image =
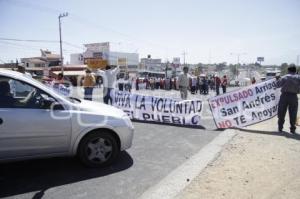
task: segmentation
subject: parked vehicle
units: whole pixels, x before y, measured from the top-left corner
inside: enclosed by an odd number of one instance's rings
[[[264,80],[268,80],[277,77],[275,76],[280,76],[280,73],[282,73],[278,70],[275,70],[271,71],[267,71],[266,74],[266,79]]]
[[[63,96],[41,83],[21,73],[5,70],[0,70],[0,162],[48,157],[67,156],[73,156],[77,155],[84,164],[90,167],[100,167],[110,165],[118,156],[119,152],[127,149],[131,147],[133,138],[134,128],[128,116],[121,110],[109,105],[67,97]]]

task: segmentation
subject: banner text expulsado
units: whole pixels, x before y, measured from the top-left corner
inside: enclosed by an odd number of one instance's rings
[[[217,127],[220,128],[243,127],[263,121],[271,118],[277,115],[279,98],[280,98],[280,92],[277,86],[276,80],[272,79],[264,82],[253,85],[234,91],[210,98],[208,101]]]

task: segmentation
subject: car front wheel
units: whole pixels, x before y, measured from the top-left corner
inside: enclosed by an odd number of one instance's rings
[[[116,140],[114,136],[111,134],[107,132],[93,132],[84,137],[79,146],[78,155],[80,159],[86,166],[91,167],[102,167],[110,165],[116,158],[118,156],[119,152],[119,148]]]

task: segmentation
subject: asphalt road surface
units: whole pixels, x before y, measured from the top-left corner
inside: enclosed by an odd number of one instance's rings
[[[215,126],[210,114],[207,104],[204,107],[203,126],[207,129],[197,129],[164,125],[140,123],[134,122],[135,130],[135,134],[132,148],[126,151],[121,153],[119,159],[111,167],[99,169],[88,169],[81,165],[76,158],[56,158],[0,164],[0,197],[17,198],[83,198],[108,199],[112,198],[125,199],[130,199],[137,198],[148,189],[156,184],[215,138],[220,132],[214,131]],[[171,91],[167,95],[177,95],[176,91]],[[166,91],[154,91],[158,94]],[[204,97],[199,95],[194,97]],[[207,96],[202,99],[207,99]]]
[[[0,166],[0,197],[21,198],[91,198],[104,199],[109,198],[130,199],[137,198],[149,188],[153,186],[165,177],[173,170],[183,163],[220,133],[217,131],[212,131],[154,124],[134,123],[136,130],[132,148],[126,152],[122,152],[117,162],[110,167],[102,169],[89,169],[84,167],[74,158],[54,158],[42,160],[34,160],[21,162],[2,164]]]

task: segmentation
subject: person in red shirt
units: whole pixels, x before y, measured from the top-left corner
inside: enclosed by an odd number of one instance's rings
[[[255,84],[256,82],[256,80],[254,76],[252,79],[252,84]]]
[[[222,83],[222,87],[223,93],[227,93],[226,92],[227,83],[228,83],[226,75],[224,75],[223,78]]]
[[[220,95],[219,94],[220,91],[219,91],[221,83],[221,79],[217,76],[215,76],[215,80],[216,90],[216,95]]]

